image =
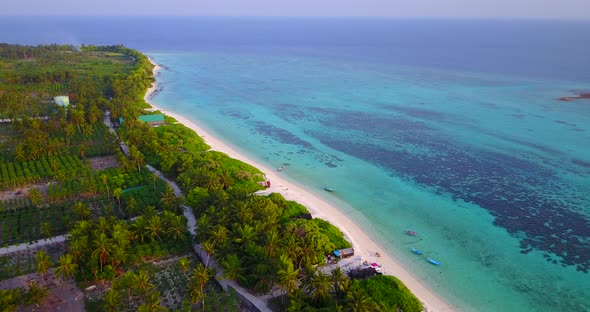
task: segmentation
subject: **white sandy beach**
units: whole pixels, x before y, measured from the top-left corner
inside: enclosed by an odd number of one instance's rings
[[[376,262],[382,265],[385,274],[392,275],[400,279],[423,303],[426,311],[455,311],[456,309],[419,281],[400,265],[395,259],[391,257],[358,226],[337,208],[301,186],[289,181],[273,168],[256,162],[239,153],[232,147],[211,135],[201,127],[182,116],[162,109],[150,101],[151,94],[157,89],[157,81],[147,92],[145,98],[154,108],[174,118],[200,135],[213,150],[223,152],[231,157],[252,165],[264,172],[272,185],[267,191],[282,194],[286,199],[296,201],[304,205],[309,210],[313,217],[327,220],[342,230],[353,246],[355,253],[355,257],[359,255],[370,262]],[[157,72],[162,68],[150,59],[155,66],[154,74],[157,78]],[[380,257],[375,256],[378,252]]]

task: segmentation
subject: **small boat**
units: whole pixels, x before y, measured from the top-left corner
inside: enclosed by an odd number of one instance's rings
[[[418,234],[414,231],[408,230],[403,231],[408,235],[415,236]]]
[[[281,166],[277,168],[277,171],[283,171],[284,170],[284,166]]]
[[[432,264],[438,266],[442,265],[441,264],[440,262],[429,257],[426,260]]]
[[[423,253],[423,252],[415,248],[411,248],[411,251],[414,253],[418,255],[422,255]]]
[[[335,192],[335,189],[331,188],[332,187],[325,186],[324,189],[325,190],[329,192]]]

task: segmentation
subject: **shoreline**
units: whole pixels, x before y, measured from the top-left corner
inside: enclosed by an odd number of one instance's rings
[[[440,297],[412,275],[394,258],[390,256],[379,244],[374,241],[355,223],[334,206],[312,192],[280,175],[276,170],[251,159],[240,153],[234,148],[226,144],[195,123],[180,115],[160,108],[151,101],[154,91],[158,90],[157,78],[147,91],[144,97],[145,101],[153,108],[175,119],[201,136],[212,150],[222,152],[233,158],[243,161],[261,170],[272,183],[271,187],[267,189],[268,193],[274,192],[282,194],[288,200],[295,201],[305,206],[314,218],[318,218],[328,221],[340,229],[344,235],[350,242],[355,251],[355,257],[360,256],[371,262],[377,262],[383,266],[384,274],[394,276],[403,282],[408,289],[422,302],[425,311],[454,311],[458,310]],[[162,67],[148,57],[154,67],[153,71],[155,79]]]

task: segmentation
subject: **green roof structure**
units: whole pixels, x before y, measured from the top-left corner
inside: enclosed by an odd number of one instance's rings
[[[55,98],[54,96],[54,101],[57,105],[62,106],[66,106],[66,107],[70,105],[70,103],[69,96],[56,96]]]
[[[143,115],[138,117],[139,120],[143,122],[150,123],[157,123],[161,122],[162,123],[165,121],[164,116],[163,114],[154,114],[150,115]]]

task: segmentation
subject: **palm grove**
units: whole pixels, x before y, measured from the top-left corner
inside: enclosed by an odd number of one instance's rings
[[[361,281],[351,280],[339,268],[326,275],[319,269],[327,253],[350,246],[337,228],[323,220],[305,218],[309,212],[300,204],[286,200],[280,195],[252,196],[263,177],[259,169],[211,150],[196,133],[168,117],[166,125],[154,128],[137,120],[147,106],[142,96],[153,81],[152,65],[144,54],[121,46],[82,46],[78,51],[74,47],[56,45],[32,47],[0,44],[0,55],[4,68],[0,72],[0,117],[12,121],[0,127],[5,139],[1,141],[0,185],[3,190],[49,182],[47,193],[42,195],[33,188],[26,200],[2,201],[2,245],[69,233],[64,254],[53,260],[41,251],[36,255],[37,270],[42,276],[49,270],[65,281],[75,278],[80,287],[98,283],[106,286],[96,302],[88,302],[87,309],[116,311],[125,310],[158,311],[169,309],[184,310],[235,310],[235,301],[215,291],[214,273],[209,267],[210,261],[216,261],[222,269],[224,278],[235,280],[255,294],[271,293],[278,295],[273,304],[276,310],[303,311],[421,311],[420,302],[394,277],[380,276]],[[155,282],[157,274],[145,264],[172,258],[181,284],[190,285],[181,295],[182,305],[168,306],[161,301],[167,288]],[[0,292],[0,301],[11,307],[28,302],[40,302],[44,289],[43,283],[29,286],[26,290],[5,290]],[[148,163],[178,183],[187,198],[177,198],[167,184],[144,168]],[[106,155],[116,156],[119,167],[94,170],[87,165],[88,158]],[[187,232],[181,202],[191,207],[197,219],[197,231],[194,238]],[[104,111],[109,111],[113,121],[124,120],[114,136],[103,122]],[[53,95],[70,94],[72,105],[66,108],[48,102]],[[192,244],[198,244],[208,254],[201,264],[192,256]],[[123,140],[129,148],[129,154],[123,154],[116,144]]]

